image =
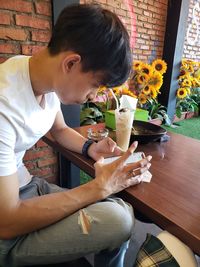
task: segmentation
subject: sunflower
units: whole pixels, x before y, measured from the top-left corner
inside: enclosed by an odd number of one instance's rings
[[[194,72],[194,67],[190,64],[189,66],[188,64],[188,70],[191,74],[192,73]]]
[[[122,88],[121,94],[124,95],[128,95],[132,97],[137,98],[137,96],[128,89],[124,88],[123,90]]]
[[[179,78],[181,78],[183,76],[187,75],[188,73],[183,67],[180,71]]]
[[[192,86],[193,87],[200,87],[200,80],[196,79],[198,78],[194,78],[191,80]]]
[[[134,61],[132,66],[133,70],[137,71],[140,70],[142,63],[141,61],[137,60],[135,61]]]
[[[141,72],[142,72],[150,76],[152,75],[153,71],[152,67],[148,64],[143,63],[141,66]]]
[[[186,87],[187,93],[189,96],[191,93],[191,91],[189,87]]]
[[[142,94],[139,94],[138,100],[140,104],[145,104],[146,103],[148,98],[147,97],[145,94],[141,93]]]
[[[117,96],[121,94],[121,86],[117,86],[119,87],[113,87],[112,90],[113,91],[116,96],[117,94]],[[110,93],[111,95],[109,96],[112,96],[112,93]]]
[[[163,78],[160,72],[156,71],[152,74],[152,75],[149,81],[149,85],[150,83],[158,92],[163,83]]]
[[[137,81],[140,85],[141,84],[148,82],[149,78],[149,75],[148,75],[144,73],[141,73],[137,75]]]
[[[182,99],[186,97],[187,95],[187,89],[185,88],[179,88],[177,91],[177,97],[180,99]]]
[[[185,78],[181,84],[181,87],[190,87],[192,84],[191,80],[187,78],[186,80]]]
[[[152,85],[148,85],[148,84],[142,89],[142,93],[146,95],[150,95],[151,91],[151,89]]]
[[[155,88],[151,87],[151,94],[150,92],[151,98],[156,99],[156,98],[158,94],[158,92]]]
[[[98,94],[104,94],[106,92],[107,88],[108,87],[102,86],[101,85],[98,89]]]
[[[165,61],[160,59],[156,59],[158,60],[154,60],[152,63],[152,67],[161,74],[164,74],[165,73],[167,69],[167,65]]]

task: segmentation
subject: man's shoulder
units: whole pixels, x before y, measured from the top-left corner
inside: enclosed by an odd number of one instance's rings
[[[19,69],[20,69],[20,68],[24,63],[28,61],[30,57],[29,56],[21,55],[16,55],[18,56],[14,56],[7,59],[7,60],[0,64],[0,66],[1,72],[4,72],[4,73],[12,71]],[[0,76],[1,74],[0,72]]]
[[[6,97],[10,95],[10,94],[14,96],[15,92],[15,89],[18,90],[20,86],[19,86],[21,81],[25,82],[26,78],[28,79],[28,63],[29,57],[20,55],[21,56],[18,56],[12,57],[5,61],[4,63],[0,64],[0,96],[2,97]]]

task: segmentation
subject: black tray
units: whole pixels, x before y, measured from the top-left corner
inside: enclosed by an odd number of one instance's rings
[[[134,128],[131,133],[131,135],[130,142],[137,141],[140,143],[147,143],[159,140],[162,136],[166,134],[167,132],[165,129],[160,126],[147,122],[134,120],[133,124],[133,128]]]

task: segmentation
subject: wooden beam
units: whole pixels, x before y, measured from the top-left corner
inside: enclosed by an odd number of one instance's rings
[[[162,92],[158,99],[161,104],[167,107],[167,112],[170,118],[172,119],[174,115],[175,111],[176,101],[176,92],[178,88],[178,81],[177,79],[179,75],[180,69],[180,65],[183,53],[184,44],[187,27],[187,22],[189,10],[189,6],[190,2],[189,0],[168,0],[168,7],[165,36],[163,54],[163,58],[167,63],[168,67],[167,72],[164,77],[164,81],[163,85]]]

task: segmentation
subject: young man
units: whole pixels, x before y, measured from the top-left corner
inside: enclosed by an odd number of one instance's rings
[[[103,165],[103,157],[122,155],[121,151],[112,140],[108,138],[96,143],[91,143],[65,124],[60,109],[60,101],[65,104],[80,104],[95,98],[99,85],[115,86],[124,82],[128,77],[131,65],[131,55],[128,35],[124,27],[116,15],[98,6],[90,5],[76,5],[64,9],[56,24],[48,47],[33,57],[20,56],[14,57],[8,60],[0,66],[0,216],[0,266],[23,266],[63,262],[78,258],[89,253],[95,253],[95,267],[122,267],[125,252],[127,248],[127,241],[130,237],[134,221],[131,207],[118,198],[109,198],[109,196],[135,183],[135,176],[147,170],[150,165],[150,156],[136,163],[125,165],[125,160],[136,149],[137,143],[133,144],[128,151],[116,161],[108,165]],[[36,177],[31,177],[22,162],[25,151],[34,145],[49,130],[57,142],[69,149],[89,156],[95,160],[96,178],[89,183],[67,191]],[[83,230],[83,226],[80,222],[83,213],[89,226],[87,234]]]

